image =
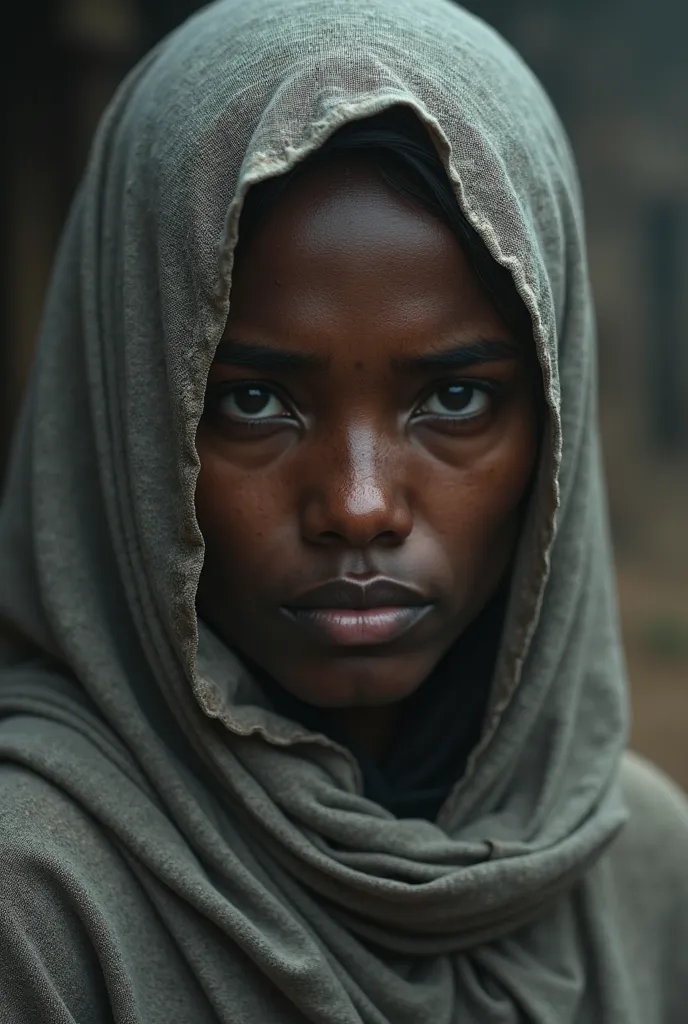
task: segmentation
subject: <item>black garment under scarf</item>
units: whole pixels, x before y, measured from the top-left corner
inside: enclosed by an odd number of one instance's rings
[[[309,704],[292,695],[254,664],[251,669],[277,712],[314,732],[321,733],[350,750],[359,763],[363,775],[365,796],[400,818],[422,818],[433,822],[452,788],[464,773],[469,755],[480,739],[490,692],[490,686],[504,620],[508,587],[503,584],[486,606],[445,655],[422,685],[401,703],[401,714],[389,746],[379,762],[353,742],[332,713]]]

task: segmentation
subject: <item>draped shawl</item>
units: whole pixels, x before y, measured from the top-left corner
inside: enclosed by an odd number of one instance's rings
[[[610,863],[626,818],[621,768],[626,729],[625,681],[614,602],[595,413],[594,329],[579,191],[569,146],[546,96],[517,55],[487,25],[446,0],[221,0],[200,12],[150,53],[124,81],[101,122],[57,257],[30,384],[15,439],[0,519],[0,798],[2,882],[0,921],[0,1020],[76,1022],[318,1021],[322,1024],[489,1024],[680,1020],[659,1014],[659,995],[639,1004],[621,951],[624,905]],[[512,278],[531,316],[548,414],[540,464],[518,551],[482,738],[434,821],[396,817],[363,794],[360,768],[350,751],[276,712],[250,671],[196,619],[195,594],[205,548],[193,510],[199,463],[194,441],[209,367],[227,317],[233,255],[242,200],[252,184],[291,169],[345,123],[397,105],[413,109],[438,149],[463,213]],[[684,808],[673,791],[664,805]]]

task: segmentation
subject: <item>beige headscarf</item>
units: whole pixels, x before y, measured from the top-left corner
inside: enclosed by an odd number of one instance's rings
[[[28,886],[59,876],[43,909],[65,942],[88,941],[88,978],[101,971],[116,1021],[316,1021],[325,1024],[460,1024],[631,1021],[603,1010],[624,1004],[612,971],[591,983],[590,965],[603,962],[606,906],[588,906],[585,878],[624,824],[617,772],[625,740],[625,685],[612,589],[595,415],[594,332],[578,185],[567,142],[549,103],[521,60],[486,25],[445,0],[223,0],[203,10],[150,54],[123,84],[102,121],[57,261],[30,387],[17,434],[0,523],[0,755],[32,810],[16,825],[18,860],[30,849]],[[497,261],[508,267],[531,317],[549,416],[538,481],[521,543],[484,736],[436,821],[399,820],[361,795],[360,771],[351,754],[275,714],[238,659],[197,622],[194,604],[204,545],[194,516],[195,439],[209,366],[226,319],[239,211],[250,184],[288,170],[344,124],[401,104],[414,110],[435,140],[463,211]],[[53,992],[50,1021],[95,1020],[98,983],[79,997],[77,952],[68,969],[49,954],[38,956],[63,1004],[92,1007],[69,1017]],[[13,969],[29,977],[29,953]]]

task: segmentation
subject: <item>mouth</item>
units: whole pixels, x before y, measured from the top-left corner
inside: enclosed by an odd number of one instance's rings
[[[298,625],[320,639],[337,646],[368,646],[388,643],[399,638],[424,618],[431,609],[430,604],[425,606],[383,607],[360,610],[347,608],[297,609],[283,608],[282,611]]]
[[[432,604],[414,588],[392,580],[380,578],[361,583],[346,577],[328,582],[301,595],[288,605],[282,607],[281,611],[294,623],[322,642],[339,647],[379,645],[392,642],[408,632],[432,610]]]

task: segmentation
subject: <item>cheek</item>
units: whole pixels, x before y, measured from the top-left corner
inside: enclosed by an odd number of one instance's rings
[[[274,557],[275,550],[283,545],[287,521],[281,509],[279,490],[271,478],[269,486],[266,474],[248,474],[236,471],[226,461],[204,453],[199,445],[201,464],[196,490],[196,514],[206,547],[205,569],[211,572],[214,566],[219,574],[226,573],[227,564],[231,563],[233,575],[242,575],[242,566],[246,572],[260,571],[261,564],[269,564]]]
[[[522,434],[514,433],[502,450],[495,453],[493,458],[476,477],[473,489],[479,513],[491,527],[497,527],[500,522],[507,524],[518,511],[531,479],[535,463],[536,450],[534,437],[525,432]]]
[[[527,413],[508,423],[498,444],[494,445],[481,458],[449,471],[435,487],[426,489],[427,495],[434,491],[437,498],[430,513],[438,531],[463,563],[476,565],[488,561],[502,564],[508,560],[517,537],[522,502],[533,474],[537,455],[537,436],[534,416]]]

